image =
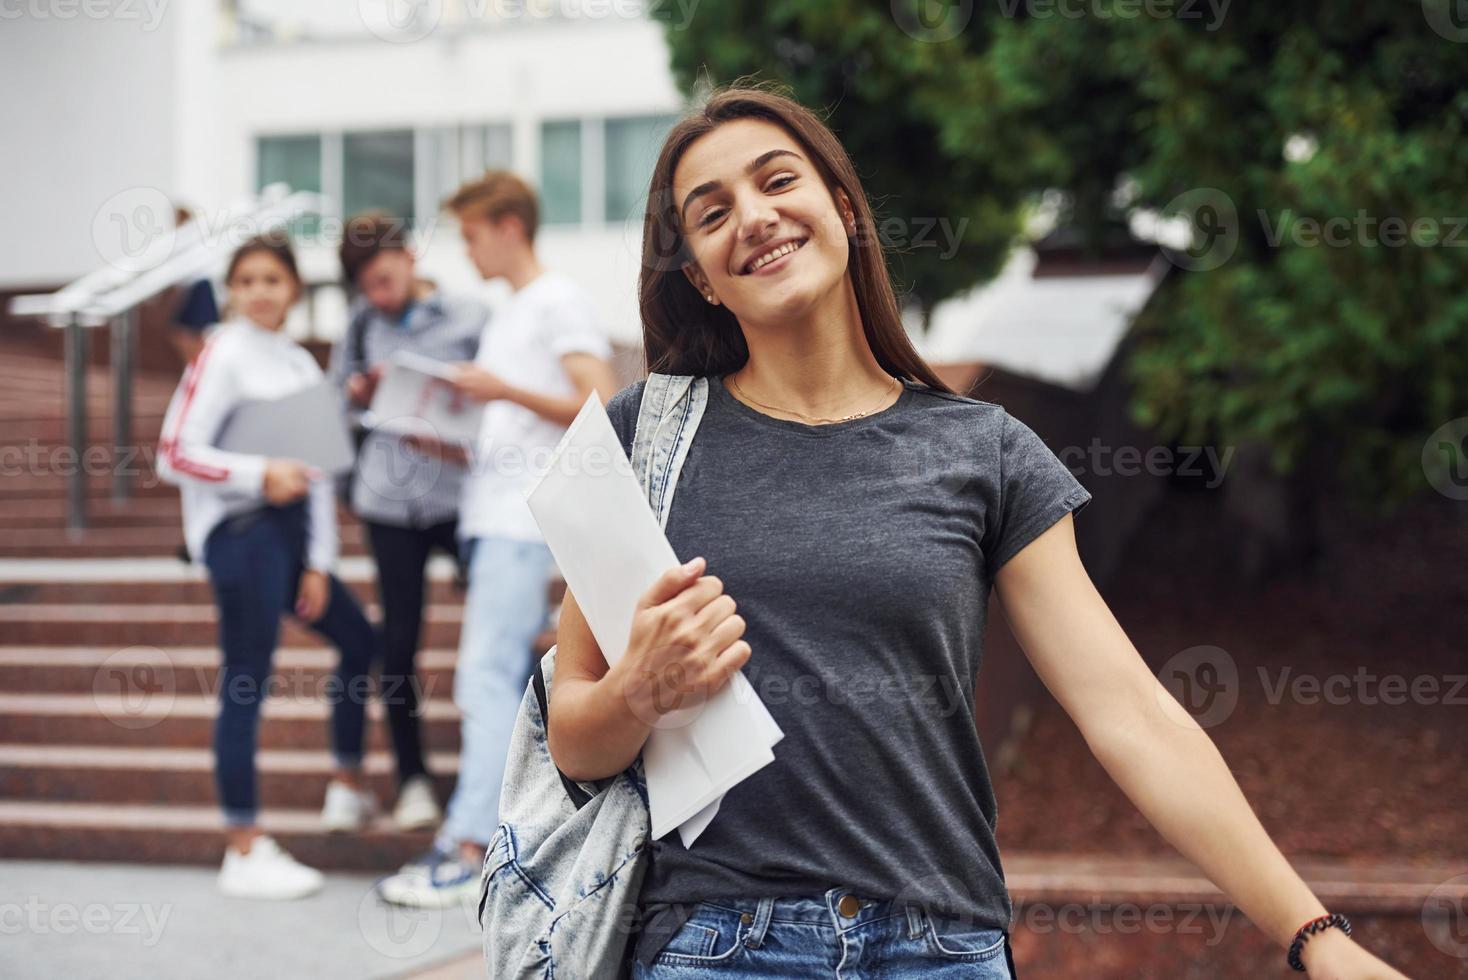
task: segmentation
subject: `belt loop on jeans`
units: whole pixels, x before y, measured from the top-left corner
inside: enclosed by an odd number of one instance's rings
[[[748,948],[759,948],[762,944],[772,917],[775,899],[766,897],[758,899],[758,904],[750,930],[745,938],[744,943]]]
[[[908,939],[918,939],[923,933],[925,913],[917,904],[907,903],[905,909],[908,922]]]

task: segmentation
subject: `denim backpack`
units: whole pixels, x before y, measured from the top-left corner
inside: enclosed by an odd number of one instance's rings
[[[501,797],[498,828],[487,850],[481,876],[479,913],[488,973],[492,980],[617,980],[628,975],[631,923],[646,866],[645,849],[651,828],[641,755],[625,771],[595,783],[576,782],[559,771],[549,753],[545,718],[557,651],[554,645],[541,659],[520,706],[513,729]],[[679,472],[707,403],[707,378],[653,373],[644,386],[630,461],[661,527],[665,526]]]

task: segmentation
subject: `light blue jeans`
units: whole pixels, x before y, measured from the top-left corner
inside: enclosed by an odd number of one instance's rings
[[[474,842],[487,846],[499,824],[499,802],[512,729],[535,662],[531,644],[544,626],[548,612],[547,588],[555,566],[551,552],[545,543],[484,536],[464,542],[470,551],[468,585],[454,685],[454,701],[461,714],[461,745],[458,779],[439,838],[440,842]]]
[[[634,963],[630,980],[745,980],[774,977],[840,980],[1010,980],[1014,975],[1006,931],[986,925],[930,914],[916,904],[857,897],[861,906],[844,915],[842,900],[851,894],[848,889],[834,888],[819,896],[702,902],[646,968]]]

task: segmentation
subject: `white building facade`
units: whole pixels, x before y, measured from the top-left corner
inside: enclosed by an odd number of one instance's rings
[[[450,288],[482,290],[495,303],[503,288],[480,284],[464,254],[455,223],[438,206],[459,184],[491,166],[508,166],[541,189],[540,257],[583,283],[604,311],[608,332],[618,343],[636,344],[640,334],[636,304],[642,214],[650,170],[662,137],[685,104],[670,75],[664,28],[634,2],[512,4],[469,0],[322,4],[153,0],[157,5],[98,2],[91,16],[55,17],[55,8],[13,8],[0,32],[0,71],[12,76],[3,123],[16,165],[1,190],[10,228],[0,247],[0,289],[58,284],[96,267],[116,245],[101,239],[159,221],[128,203],[149,197],[187,204],[206,225],[221,208],[276,181],[326,194],[333,212],[297,228],[298,251],[308,279],[336,277],[335,242],[342,217],[373,206],[413,222],[423,273]],[[328,290],[317,297],[317,331],[327,340],[340,328],[340,295]]]

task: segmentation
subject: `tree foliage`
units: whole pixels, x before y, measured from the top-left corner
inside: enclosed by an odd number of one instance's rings
[[[1227,5],[1217,8],[1184,0],[998,0],[992,5],[905,0],[735,0],[700,6],[684,30],[668,30],[674,73],[686,90],[749,76],[781,80],[806,104],[824,111],[856,162],[880,215],[908,223],[942,218],[963,233],[956,251],[897,241],[893,272],[922,311],[994,275],[1016,233],[1024,207],[1048,188],[1064,191],[1065,221],[1099,247],[1103,230],[1139,212],[1175,213],[1195,220],[1219,252],[1186,254],[1137,323],[1138,344],[1128,368],[1136,387],[1131,412],[1165,439],[1268,444],[1281,471],[1316,465],[1365,498],[1392,502],[1424,488],[1423,447],[1430,433],[1468,411],[1468,193],[1468,23],[1455,33],[1445,1]]]

